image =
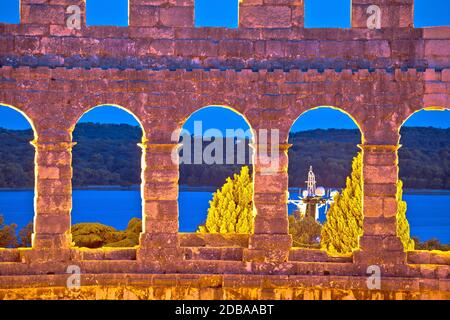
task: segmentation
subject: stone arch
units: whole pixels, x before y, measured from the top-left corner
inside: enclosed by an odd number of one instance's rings
[[[143,141],[146,141],[146,129],[144,123],[145,122],[141,120],[141,117],[137,116],[135,112],[131,111],[130,109],[119,104],[109,103],[99,103],[101,104],[96,104],[95,106],[84,109],[79,112],[75,115],[70,123],[70,127],[69,132],[71,137],[76,126],[81,118],[88,113],[93,110],[96,109],[109,106],[120,109],[120,110],[124,111],[132,116],[138,123],[142,131],[143,135]]]
[[[448,111],[450,110],[450,106],[437,106],[431,105],[429,106],[425,106],[425,107],[413,110],[404,115],[404,117],[400,119],[399,125],[397,129],[398,135],[398,143],[400,143],[401,136],[400,135],[400,131],[401,129],[408,120],[417,113],[423,111]]]
[[[71,136],[72,145],[76,145],[76,141],[73,141],[73,133],[76,128],[76,126],[85,115],[94,110],[104,107],[111,107],[122,111],[132,116],[133,119],[135,120],[139,127],[141,132],[141,139],[137,145],[142,149],[140,157],[140,178],[139,189],[141,209],[139,217],[144,222],[144,211],[145,201],[143,196],[145,187],[146,177],[144,173],[146,166],[146,156],[145,158],[147,140],[145,127],[144,123],[139,116],[128,108],[124,107],[120,104],[102,103],[89,108],[82,111],[77,114],[70,126],[69,130],[70,138]],[[73,169],[73,161],[71,161],[71,166]],[[71,211],[71,216],[73,214]]]
[[[187,120],[193,116],[196,113],[202,110],[213,107],[222,108],[231,111],[241,117],[246,123],[250,129],[254,138],[255,136],[255,126],[253,126],[249,116],[245,113],[246,110],[238,105],[234,106],[227,104],[207,104],[203,103],[201,106],[190,109],[186,112],[179,118],[178,123],[177,129],[179,130],[183,127]]]
[[[245,158],[249,157],[248,158],[253,172],[254,170],[254,161],[255,155],[254,144],[256,137],[256,132],[253,128],[250,122],[246,116],[235,108],[228,105],[222,104],[213,104],[209,105],[205,105],[192,111],[189,115],[185,114],[179,122],[179,126],[172,136],[172,141],[174,141],[175,137],[179,137],[182,132],[184,126],[196,113],[213,108],[222,110],[229,111],[243,120],[245,124],[248,129],[243,128],[245,136],[249,135],[249,142],[246,151],[248,150],[249,154],[246,153]],[[233,124],[229,129],[236,129]],[[252,190],[252,200],[254,196],[254,190]],[[252,181],[254,181],[254,173],[252,176]],[[254,199],[253,202],[253,210],[255,210],[254,205]]]
[[[329,105],[318,105],[318,106],[302,109],[300,113],[296,112],[294,120],[290,122],[287,132],[286,142],[289,137],[289,133],[297,120],[305,114],[312,111],[320,109],[330,109],[338,111],[344,114],[350,118],[360,131],[361,135],[361,143],[364,143],[365,139],[364,138],[364,123],[363,119],[359,119],[358,115],[348,108],[344,107],[340,107]]]
[[[26,111],[22,108],[14,106],[10,104],[6,103],[0,101],[0,108],[3,107],[9,108],[17,112],[23,116],[26,119],[30,125],[33,131],[35,141],[38,137],[38,131],[35,125],[35,121],[33,120],[31,116],[28,115]]]

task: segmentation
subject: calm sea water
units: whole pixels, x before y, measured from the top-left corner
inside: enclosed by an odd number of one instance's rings
[[[113,226],[118,229],[124,229],[131,217],[141,217],[141,205],[140,192],[136,190],[73,190],[73,208],[72,223],[89,222],[98,222]],[[417,236],[423,241],[434,237],[439,239],[442,243],[450,243],[450,193],[427,193],[421,194],[404,194],[404,199],[408,205],[407,215],[411,228],[411,236]],[[194,232],[200,223],[204,222],[209,202],[212,198],[212,192],[202,191],[182,190],[179,195],[180,231],[185,232]],[[0,191],[0,213],[5,217],[6,223],[16,223],[20,229],[33,219],[33,191]],[[292,204],[288,206],[290,214],[295,208]],[[297,193],[291,192],[291,198],[297,198]],[[324,220],[323,209],[319,219]]]

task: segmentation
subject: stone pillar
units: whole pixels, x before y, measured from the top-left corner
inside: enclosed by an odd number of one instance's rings
[[[304,23],[304,5],[303,0],[286,0],[282,1],[278,0],[271,0],[257,1],[245,1],[245,0],[239,3],[239,27],[250,28],[280,28],[303,27]]]
[[[39,139],[32,142],[36,149],[35,160],[36,167],[35,180],[35,204],[34,231],[32,237],[32,246],[34,254],[32,259],[53,260],[58,260],[63,261],[69,259],[69,250],[71,243],[71,232],[72,184],[72,169],[71,164],[73,143],[69,141],[44,141]]]
[[[170,264],[162,266],[169,269],[172,264],[175,267],[174,261],[179,258],[178,227],[178,180],[179,176],[178,167],[178,144],[153,144],[145,141],[139,145],[143,148],[142,159],[142,185],[141,189],[143,205],[143,230],[140,237],[140,247],[138,251],[138,259],[148,261],[158,261],[162,263]]]
[[[380,25],[381,29],[386,28],[413,27],[413,0],[352,0],[352,14],[351,19],[353,28],[368,28],[368,19],[380,17]]]
[[[396,196],[398,176],[398,158],[397,151],[400,145],[374,145],[364,144],[359,146],[363,152],[363,177],[364,181],[363,188],[363,212],[364,216],[363,227],[363,234],[360,240],[360,248],[359,252],[355,253],[355,261],[367,265],[377,265],[381,266],[394,265],[400,265],[406,263],[406,254],[400,240],[397,236],[397,224],[396,220],[397,210],[397,201]]]
[[[283,262],[287,260],[290,249],[292,245],[292,238],[289,234],[288,229],[288,213],[287,209],[288,191],[288,157],[287,153],[290,146],[289,144],[284,144],[279,146],[278,156],[268,156],[264,146],[258,145],[254,147],[255,151],[254,162],[254,205],[256,212],[254,223],[254,234],[251,235],[248,249],[244,253],[244,260],[249,261],[256,261]]]

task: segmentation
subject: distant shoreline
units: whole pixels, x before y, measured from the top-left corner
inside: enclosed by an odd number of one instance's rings
[[[140,190],[140,185],[126,186],[118,186],[112,185],[110,186],[89,186],[77,187],[73,188],[73,191],[83,190],[102,191],[136,191]],[[430,194],[435,195],[450,195],[450,190],[440,189],[404,189],[403,193],[407,195],[426,195]],[[180,185],[179,190],[184,192],[188,191],[197,192],[214,192],[221,187],[207,186],[192,186]],[[33,188],[0,188],[0,192],[12,192],[29,191],[33,191]],[[290,186],[289,191],[292,192],[298,191],[301,188],[291,187]],[[332,187],[330,188],[326,187],[326,189],[335,189],[339,190],[341,188],[336,188]]]

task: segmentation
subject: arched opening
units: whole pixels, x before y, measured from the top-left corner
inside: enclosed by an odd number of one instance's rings
[[[401,147],[398,152],[399,160],[399,178],[403,183],[403,198],[406,203],[406,215],[409,223],[411,236],[415,241],[414,249],[433,250],[450,250],[450,244],[450,135],[450,110],[422,110],[413,114],[405,121],[400,130],[400,141]]]
[[[30,120],[20,111],[11,106],[0,104],[0,247],[12,248],[17,247],[31,247],[31,235],[33,231],[34,205],[34,187],[35,181],[34,166],[35,148],[29,143],[35,139],[35,131]]]
[[[72,215],[72,238],[75,246],[92,248],[105,247],[132,247],[138,244],[139,234],[142,228],[142,203],[140,191],[141,177],[141,157],[142,151],[138,144],[142,141],[143,133],[143,128],[137,119],[129,112],[120,106],[102,105],[88,111],[79,120],[73,130],[73,140],[76,144],[73,148],[73,157],[72,164],[73,170]]]
[[[289,231],[293,238],[293,247],[304,247],[325,249],[331,254],[348,254],[358,247],[358,236],[362,234],[362,157],[357,145],[363,142],[361,132],[355,121],[347,114],[340,110],[332,107],[318,107],[302,114],[294,123],[291,128],[288,141],[292,146],[289,150],[289,164],[288,168],[289,180],[289,198],[288,202],[289,224]],[[342,238],[343,235],[352,235],[349,239]]]
[[[253,152],[250,147],[253,137],[249,124],[242,115],[230,108],[222,106],[208,106],[193,113],[185,122],[179,137],[181,146],[180,151],[179,228],[180,232],[196,232],[200,234],[250,233],[253,228],[253,183],[252,162]]]

